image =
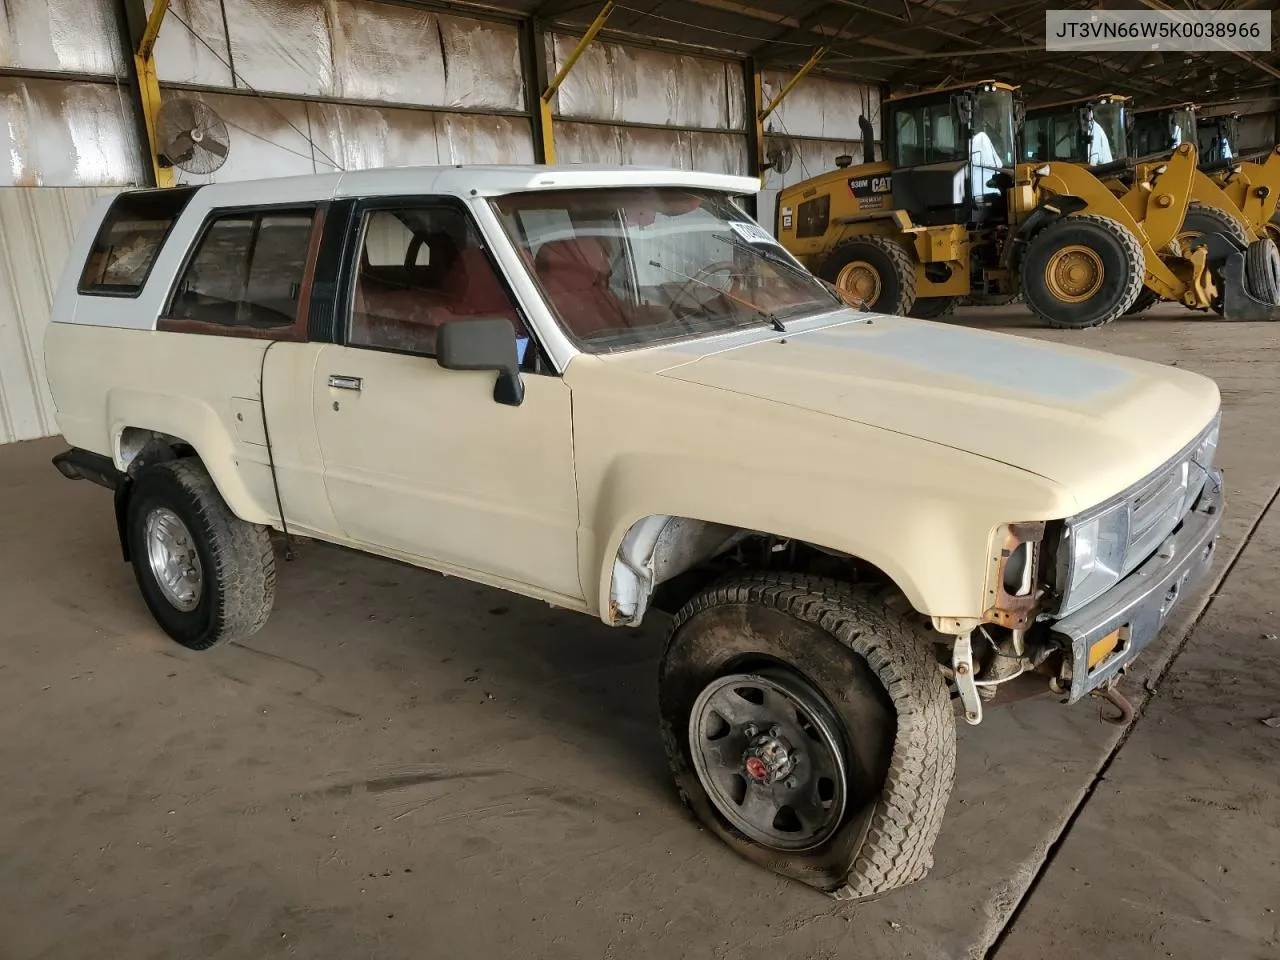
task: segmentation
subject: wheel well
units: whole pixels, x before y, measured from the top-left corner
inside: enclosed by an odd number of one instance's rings
[[[195,448],[188,442],[181,438],[157,431],[135,427],[125,427],[120,435],[118,447],[121,468],[131,476],[144,467],[151,464],[196,455]]]
[[[801,540],[689,518],[655,515],[636,521],[623,538],[613,562],[606,621],[620,625],[638,625],[650,607],[672,614],[713,582],[730,573],[751,570],[773,570],[826,576],[852,583],[892,583],[891,578],[874,565],[851,555]]]
[[[194,447],[181,438],[161,432],[137,427],[125,427],[121,433],[118,444],[119,461],[126,478],[115,489],[114,506],[118,534],[123,560],[131,562],[126,525],[129,499],[132,493],[133,479],[140,470],[152,464],[188,457],[198,457]]]

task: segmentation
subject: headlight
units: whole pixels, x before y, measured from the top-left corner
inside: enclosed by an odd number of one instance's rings
[[[1119,581],[1122,574],[1129,535],[1129,512],[1126,504],[1121,503],[1094,517],[1067,527],[1068,573],[1065,594],[1071,607],[1075,608],[1097,597]]]

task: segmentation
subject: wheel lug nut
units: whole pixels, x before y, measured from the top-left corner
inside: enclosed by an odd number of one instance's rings
[[[798,780],[793,776],[788,778],[785,782],[785,786],[790,789],[795,789],[798,785]]]
[[[749,738],[753,738],[757,736],[758,732],[758,727],[754,724],[748,723],[744,729],[744,734]]]
[[[769,732],[769,736],[776,739],[781,735],[781,729],[779,725],[775,724],[770,727]]]

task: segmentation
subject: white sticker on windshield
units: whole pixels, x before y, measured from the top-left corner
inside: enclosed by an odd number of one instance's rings
[[[764,243],[772,245],[776,244],[775,239],[763,228],[757,224],[730,220],[728,224],[740,238],[751,243]]]

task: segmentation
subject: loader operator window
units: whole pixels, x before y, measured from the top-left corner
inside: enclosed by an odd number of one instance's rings
[[[950,100],[915,106],[906,104],[895,112],[896,133],[895,154],[895,166],[910,167],[965,159],[965,151],[958,135],[957,119],[953,116]]]

